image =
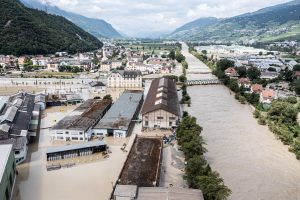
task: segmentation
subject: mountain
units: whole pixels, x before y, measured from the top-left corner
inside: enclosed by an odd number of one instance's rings
[[[298,0],[262,9],[252,13],[248,13],[241,15],[225,19],[221,19],[217,22],[206,27],[200,26],[193,26],[193,27],[183,31],[176,32],[168,36],[169,39],[192,40],[221,41],[225,42],[232,41],[242,41],[246,42],[252,40],[264,42],[283,40],[289,39],[294,40],[300,40],[300,0]]]
[[[194,28],[205,28],[212,25],[216,24],[219,20],[218,18],[212,17],[209,17],[205,18],[201,18],[188,23],[178,28],[172,33],[171,34],[173,35],[182,32],[189,31]]]
[[[102,47],[103,45],[97,38],[79,28],[74,24],[63,17],[51,15],[41,11],[25,7],[19,0],[0,0],[0,54],[11,54],[15,55],[28,54],[44,54],[53,53],[57,51],[67,51],[70,53],[74,53],[80,51],[85,51],[94,50]]]
[[[47,10],[47,12],[53,14],[57,15],[62,16],[73,22],[75,24],[96,37],[101,38],[101,37],[114,38],[121,38],[122,36],[119,32],[112,27],[112,25],[103,20],[90,18],[77,14],[70,12],[65,11],[55,6],[47,5],[42,3],[38,0],[20,0],[28,7],[33,8],[41,10]]]

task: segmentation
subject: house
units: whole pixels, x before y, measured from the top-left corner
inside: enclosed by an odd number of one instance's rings
[[[275,91],[271,90],[263,90],[260,95],[260,103],[267,104],[271,104],[272,102],[276,97]]]
[[[100,72],[108,72],[112,69],[112,65],[110,61],[104,61],[103,63],[102,61],[100,68]]]
[[[240,78],[238,81],[238,86],[241,87],[242,86],[246,89],[250,89],[251,85],[251,80],[250,82],[249,78]]]
[[[134,70],[130,71],[124,70],[114,70],[108,75],[107,82],[107,87],[110,88],[141,88],[142,86],[142,75],[140,71]]]
[[[104,115],[110,107],[112,103],[111,100],[102,100],[90,99],[86,101],[67,116],[61,120],[52,127],[50,131],[52,140],[76,141],[87,141],[91,140],[92,134],[92,129],[99,121]]]
[[[225,74],[231,78],[233,78],[238,77],[238,73],[237,72],[233,67],[230,67],[225,70]]]
[[[47,66],[47,70],[51,71],[55,71],[58,72],[59,70],[60,62],[56,61],[52,61],[48,63]]]
[[[103,82],[97,81],[93,81],[89,83],[89,88],[90,92],[99,93],[104,93],[106,90],[106,86]]]
[[[7,200],[12,199],[12,194],[15,182],[16,176],[16,167],[14,155],[13,151],[13,147],[10,143],[9,145],[0,145],[0,150],[1,154],[0,159],[0,199],[3,200]]]
[[[250,88],[251,92],[251,93],[255,93],[260,94],[263,90],[263,86],[260,84],[254,84],[252,85],[251,86],[251,90]]]
[[[111,68],[114,69],[121,67],[123,64],[122,65],[122,60],[113,60],[115,61],[111,61]]]
[[[143,127],[146,128],[164,128],[169,129],[173,127],[176,127],[178,123],[181,116],[181,113],[178,98],[176,87],[175,83],[171,79],[165,78],[159,78],[153,80],[141,111]]]
[[[135,122],[134,121],[138,116],[141,107],[143,102],[143,92],[135,90],[129,91],[131,90],[125,90],[105,115],[93,129],[93,134],[97,136],[112,136],[116,137],[121,138],[127,137],[132,131],[134,127]]]

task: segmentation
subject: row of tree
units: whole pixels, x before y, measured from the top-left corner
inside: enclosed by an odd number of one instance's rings
[[[185,156],[187,162],[186,169],[186,176],[190,187],[193,188],[202,190],[203,195],[206,200],[223,200],[230,196],[231,190],[225,185],[223,180],[217,172],[212,170],[209,165],[205,159],[204,154],[206,151],[203,139],[201,135],[202,127],[198,125],[195,117],[191,117],[187,112],[184,112],[183,118],[176,132],[179,146],[181,146]]]

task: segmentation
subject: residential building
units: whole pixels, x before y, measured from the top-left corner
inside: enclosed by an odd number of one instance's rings
[[[263,86],[260,84],[255,84],[251,85],[251,90],[250,88],[251,93],[255,93],[260,94],[263,90]]]
[[[271,104],[272,102],[276,97],[275,91],[271,90],[263,90],[260,95],[260,103],[267,104]]]
[[[103,63],[102,61],[100,68],[100,72],[110,72],[111,68],[112,70],[112,65],[110,61],[104,61]]]
[[[106,90],[106,86],[103,82],[97,81],[93,81],[89,83],[89,88],[90,92],[99,93],[104,93]]]
[[[134,127],[134,122],[133,120],[137,119],[141,107],[143,102],[143,92],[136,90],[125,90],[105,115],[93,129],[93,134],[99,136],[108,136],[121,137],[123,138],[128,136],[131,132]]]
[[[56,61],[52,61],[48,63],[47,66],[47,70],[51,71],[55,71],[58,72],[59,70],[60,63]]]
[[[246,89],[250,89],[251,85],[251,80],[250,82],[249,78],[241,78],[238,80],[238,84],[240,88],[242,86]]]
[[[61,120],[52,127],[50,131],[52,140],[78,141],[89,141],[92,136],[92,129],[99,121],[105,114],[112,104],[111,100],[100,100],[90,99],[86,101],[67,116]]]
[[[238,77],[238,73],[237,72],[233,67],[229,67],[229,68],[225,70],[225,73],[228,77],[233,78]]]
[[[131,71],[117,70],[113,70],[109,75],[107,79],[107,87],[112,88],[142,88],[142,75],[140,71]]]
[[[166,78],[159,78],[153,80],[141,111],[143,127],[148,128],[163,128],[170,129],[168,128],[176,127],[178,123],[181,116],[181,113],[178,98],[176,86],[174,82],[170,79]]]
[[[14,186],[16,175],[16,167],[14,155],[13,150],[13,148],[11,144],[7,144],[9,145],[0,145],[0,150],[1,154],[0,159],[0,199],[3,200],[9,200],[12,198],[12,194]]]

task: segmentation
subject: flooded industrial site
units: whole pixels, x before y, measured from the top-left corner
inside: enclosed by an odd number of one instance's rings
[[[46,160],[46,149],[54,145],[62,145],[57,143],[51,143],[49,133],[48,127],[52,126],[55,122],[63,118],[66,114],[74,109],[74,106],[70,106],[66,107],[59,107],[47,110],[43,119],[42,120],[40,136],[37,142],[29,146],[28,162],[25,163],[18,166],[18,176],[15,189],[14,199],[19,200],[36,200],[71,199],[76,200],[87,199],[92,200],[107,199],[110,197],[113,185],[117,179],[125,161],[128,152],[124,152],[120,149],[124,143],[128,143],[127,150],[128,150],[133,141],[136,131],[134,130],[130,138],[121,139],[105,138],[105,140],[108,144],[110,149],[112,152],[109,156],[109,158],[105,158],[101,155],[97,155],[73,159],[69,161],[76,164],[76,165],[70,168],[63,168],[59,170],[51,171],[46,170],[47,161]]]
[[[213,170],[218,171],[228,187],[232,190],[231,200],[277,199],[292,200],[300,199],[300,161],[297,160],[294,154],[288,151],[288,146],[284,146],[281,141],[277,140],[272,132],[268,130],[268,127],[259,125],[252,115],[253,109],[248,105],[243,105],[239,103],[225,86],[219,85],[217,86],[196,86],[188,87],[188,92],[192,100],[192,105],[187,110],[191,115],[197,117],[199,123],[203,128],[203,135],[206,145],[208,151],[205,155]],[[208,72],[209,70],[204,64],[188,53],[187,46],[183,45],[183,52],[186,57],[189,64],[189,72],[196,72],[196,73],[187,74],[188,80],[197,79],[213,78],[212,74],[196,74],[199,72]]]

